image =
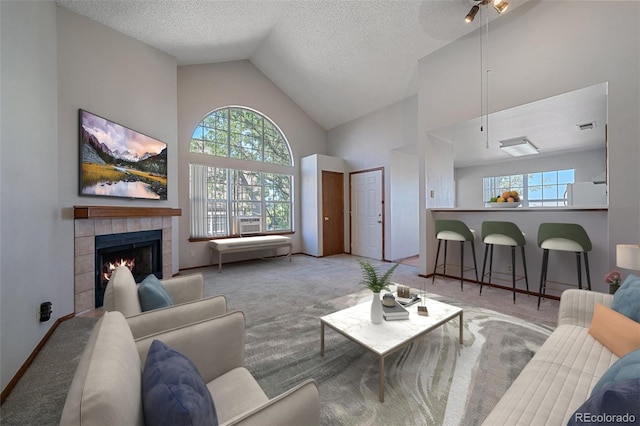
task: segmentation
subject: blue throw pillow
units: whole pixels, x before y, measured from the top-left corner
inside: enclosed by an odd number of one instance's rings
[[[616,311],[637,322],[640,322],[640,277],[631,274],[626,277],[623,283],[614,295],[611,308]]]
[[[143,410],[146,425],[218,425],[217,413],[211,396],[202,377],[193,363],[181,354],[158,340],[154,340],[150,347],[144,367],[142,379],[142,388]]]
[[[634,424],[640,417],[640,378],[629,379],[621,380],[605,385],[596,393],[592,396],[579,408],[574,412],[568,422],[568,425],[619,424]]]
[[[604,386],[617,381],[627,379],[634,379],[632,378],[640,379],[640,349],[630,352],[619,359],[608,369],[595,385],[591,392],[591,396],[598,392]]]
[[[173,303],[171,298],[162,284],[152,273],[144,279],[138,286],[138,295],[142,311],[147,311],[172,306]]]

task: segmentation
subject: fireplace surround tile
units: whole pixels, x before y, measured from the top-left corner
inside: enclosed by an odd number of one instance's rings
[[[172,216],[161,216],[159,217],[133,217],[121,218],[87,219],[81,218],[74,221],[75,238],[74,257],[74,293],[75,313],[79,314],[94,310],[95,298],[95,282],[94,278],[95,256],[95,236],[131,232],[162,229],[162,258],[163,263],[162,267],[163,277],[171,277],[173,273],[172,260]]]
[[[75,284],[76,292],[80,293],[88,291],[94,289],[95,283],[94,275],[93,271],[85,273],[79,274],[75,276]]]
[[[87,236],[83,237],[75,237],[75,256],[79,256],[83,255],[92,254],[95,252],[95,236]]]
[[[112,223],[112,219],[96,219],[95,222],[95,235],[106,235],[114,233]]]
[[[117,218],[119,219],[111,219],[112,223],[112,231],[114,234],[117,233],[122,233],[127,232],[127,219]]]
[[[92,273],[94,268],[94,254],[86,254],[80,255],[75,257],[75,275],[87,273]]]
[[[140,218],[128,218],[127,221],[127,232],[137,232],[142,230]]]
[[[150,229],[163,229],[163,218],[161,217],[154,217],[150,219],[152,220],[151,227]]]
[[[80,221],[76,220],[74,225],[75,231],[75,237],[89,236],[93,236],[95,233],[95,220],[88,220]]]

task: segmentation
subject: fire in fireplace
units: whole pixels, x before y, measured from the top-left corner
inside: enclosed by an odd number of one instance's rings
[[[131,270],[136,282],[141,282],[148,274],[153,274],[162,279],[162,230],[153,230],[118,234],[100,235],[95,237],[95,308],[103,306],[104,293],[112,272],[118,267],[124,265]]]

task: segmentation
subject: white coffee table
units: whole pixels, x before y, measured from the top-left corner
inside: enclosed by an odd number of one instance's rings
[[[379,324],[372,324],[370,317],[371,300],[349,308],[321,317],[321,356],[324,356],[324,340],[325,326],[338,332],[379,356],[379,400],[384,403],[384,361],[386,357],[400,349],[416,339],[456,317],[459,317],[459,342],[463,343],[463,309],[458,307],[427,298],[425,303],[428,309],[429,316],[418,315],[417,308],[422,302],[413,305],[408,308],[409,314],[409,320],[383,321]]]

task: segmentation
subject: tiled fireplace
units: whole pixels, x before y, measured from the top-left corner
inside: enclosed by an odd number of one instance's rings
[[[160,249],[152,249],[145,256],[161,256],[155,266],[161,268],[162,278],[172,277],[172,216],[180,216],[181,209],[154,208],[102,207],[95,207],[75,206],[74,211],[75,246],[74,253],[74,281],[75,313],[78,314],[92,310],[96,307],[96,290],[102,270],[96,271],[98,260],[96,256],[96,238],[109,241],[124,240],[126,249],[126,244],[132,236],[141,235],[145,238],[156,231],[161,237]],[[145,272],[161,272],[152,270],[155,265],[151,265]],[[104,243],[98,242],[98,248]]]

